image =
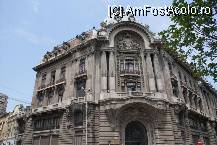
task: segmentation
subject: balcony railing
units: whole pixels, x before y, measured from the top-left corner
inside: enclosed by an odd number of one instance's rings
[[[125,75],[140,75],[140,71],[138,70],[122,70],[121,69],[120,74]]]
[[[118,92],[118,96],[122,97],[123,96],[142,96],[143,94],[143,92],[137,91],[130,91],[128,92]]]
[[[38,90],[45,88],[46,86],[47,85],[43,84],[42,85],[38,87]]]
[[[55,81],[51,81],[47,86],[47,87],[51,86],[55,84]]]
[[[76,73],[74,78],[77,79],[78,78],[87,77],[87,71],[86,70],[82,70]]]
[[[56,81],[56,84],[63,82],[65,82],[66,78],[65,80],[65,77],[62,77]]]

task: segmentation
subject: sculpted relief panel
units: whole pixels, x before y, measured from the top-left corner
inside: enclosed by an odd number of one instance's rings
[[[118,33],[115,38],[115,44],[119,51],[120,50],[129,50],[133,49],[137,50],[142,48],[144,45],[144,41],[143,43],[142,37],[139,36],[139,35],[132,31],[123,31],[119,33]]]

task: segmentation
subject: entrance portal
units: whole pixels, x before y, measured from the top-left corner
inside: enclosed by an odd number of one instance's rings
[[[125,145],[148,145],[148,140],[146,128],[138,121],[134,121],[130,122],[126,127],[125,132]]]

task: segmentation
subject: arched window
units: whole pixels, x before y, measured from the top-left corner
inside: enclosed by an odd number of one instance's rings
[[[134,121],[130,122],[127,126],[125,130],[125,145],[148,145],[148,140],[146,128],[141,123],[137,121]]]

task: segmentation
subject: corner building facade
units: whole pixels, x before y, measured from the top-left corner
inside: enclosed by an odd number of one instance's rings
[[[189,65],[179,61],[173,56],[166,52],[162,46],[161,41],[153,36],[148,27],[129,19],[116,22],[104,22],[99,30],[93,29],[80,35],[75,38],[55,47],[52,52],[47,52],[44,57],[41,63],[33,69],[37,72],[32,103],[32,112],[27,121],[24,136],[23,144],[28,145],[86,145],[86,133],[88,145],[192,145],[196,145],[199,140],[203,141],[207,145],[217,145],[216,134],[217,130],[216,123],[217,93],[213,88],[202,80],[193,78]],[[85,102],[87,101],[88,108],[86,111]],[[87,119],[87,130],[86,127],[86,117]]]

